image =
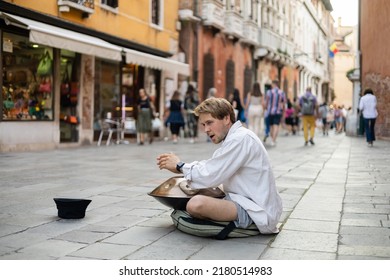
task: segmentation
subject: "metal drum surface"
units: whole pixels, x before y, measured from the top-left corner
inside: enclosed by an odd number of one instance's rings
[[[213,188],[207,188],[198,190],[194,190],[190,189],[186,185],[186,179],[182,176],[177,176],[169,179],[157,187],[152,191],[148,195],[152,196],[161,203],[168,207],[178,210],[185,210],[187,203],[191,197],[197,194],[207,195],[208,196],[218,198],[223,198],[226,194],[221,190],[221,186]]]

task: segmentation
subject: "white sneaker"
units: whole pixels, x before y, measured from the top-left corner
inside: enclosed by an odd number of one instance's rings
[[[271,141],[270,146],[275,146],[277,144],[273,141]]]

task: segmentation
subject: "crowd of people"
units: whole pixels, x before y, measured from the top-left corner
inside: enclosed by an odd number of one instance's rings
[[[346,125],[347,115],[350,109],[346,109],[344,105],[336,104],[319,103],[318,99],[312,92],[311,87],[307,87],[305,92],[299,97],[294,97],[292,101],[279,87],[279,81],[273,80],[270,89],[263,93],[259,83],[255,82],[244,99],[236,87],[228,96],[227,99],[233,107],[236,119],[256,134],[262,141],[270,146],[275,146],[281,129],[285,135],[298,135],[303,131],[304,145],[315,145],[314,137],[316,131],[324,136],[328,136],[332,129],[336,135],[346,131]],[[165,139],[171,138],[172,143],[177,144],[181,135],[188,139],[188,143],[194,143],[198,137],[198,120],[194,113],[194,109],[199,105],[199,93],[193,85],[189,84],[184,97],[178,89],[173,94],[167,105],[163,114],[163,121],[164,129],[171,135]],[[153,139],[151,124],[155,111],[152,102],[144,89],[140,89],[139,94],[138,116],[137,120],[138,144],[143,145],[146,133],[150,133],[149,142],[152,143]],[[217,95],[217,88],[210,88],[206,98],[211,98]],[[371,137],[368,143],[372,145]]]

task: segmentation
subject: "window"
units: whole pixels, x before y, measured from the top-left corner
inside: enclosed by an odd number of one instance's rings
[[[2,63],[2,93],[0,99],[3,104],[2,113],[0,117],[3,121],[8,120],[23,121],[46,120],[53,120],[53,73],[52,69],[53,61],[53,52],[52,48],[47,47],[31,43],[27,37],[18,35],[11,33],[3,32],[3,47],[1,55]]]
[[[208,92],[210,88],[215,87],[214,82],[214,59],[213,54],[209,53],[204,55],[203,62],[204,66],[203,77],[203,99],[206,99],[207,97]]]
[[[234,80],[235,74],[235,64],[232,60],[228,60],[226,64],[226,98],[229,98],[229,94],[233,93],[235,86],[235,78]]]
[[[162,23],[163,21],[162,17],[163,13],[163,4],[162,0],[151,0],[151,23],[160,27],[162,27]]]
[[[118,0],[101,0],[101,4],[104,5],[106,5],[112,8],[117,8],[118,6]]]
[[[246,66],[244,70],[244,96],[246,99],[248,92],[250,92],[252,89],[252,69],[247,66]]]

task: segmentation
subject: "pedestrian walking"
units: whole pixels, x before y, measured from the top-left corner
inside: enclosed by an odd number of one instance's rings
[[[343,116],[342,109],[340,105],[335,105],[334,113],[335,127],[336,133],[342,133],[343,129]]]
[[[208,90],[207,98],[216,97],[217,91],[217,89],[213,87]]]
[[[184,108],[186,111],[186,122],[188,130],[189,138],[190,138],[189,142],[194,144],[195,140],[195,139],[198,135],[198,121],[194,113],[194,110],[199,104],[197,91],[195,89],[192,85],[189,85],[186,94],[184,104]]]
[[[279,89],[279,81],[275,79],[272,83],[272,89],[268,90],[266,95],[265,106],[267,113],[266,113],[270,127],[271,142],[271,146],[274,146],[276,144],[276,140],[278,136],[281,120],[284,113],[286,100],[285,93]]]
[[[245,109],[241,100],[240,92],[236,87],[233,91],[233,94],[231,95],[231,99],[230,101],[234,108],[235,109],[237,110],[237,120],[241,121],[242,123],[246,123],[245,113]]]
[[[319,107],[318,111],[319,113],[319,117],[322,123],[322,131],[324,136],[326,136],[328,135],[329,125],[327,117],[329,112],[328,107],[326,102],[323,102]]]
[[[263,117],[263,102],[264,104],[263,96],[261,92],[260,85],[258,82],[255,82],[252,87],[252,91],[248,93],[245,107],[247,111],[247,114],[248,128],[252,131],[259,137],[262,130],[264,120]]]
[[[173,95],[170,101],[170,105],[169,108],[166,108],[166,115],[167,117],[165,122],[166,126],[170,129],[172,136],[172,141],[174,144],[178,143],[178,137],[180,133],[180,129],[185,127],[184,126],[185,124],[184,120],[183,113],[184,108],[183,103],[180,97],[181,96],[180,91],[176,90]]]
[[[264,131],[264,135],[263,142],[265,143],[270,134],[270,125],[269,121],[268,110],[264,109],[264,127],[265,127]]]
[[[287,98],[287,107],[285,111],[285,120],[286,130],[287,128],[286,136],[288,136],[290,134],[294,135],[296,131],[296,127],[294,115],[295,113],[292,103],[289,98],[288,100]]]
[[[318,116],[318,108],[317,101],[316,97],[312,94],[311,89],[311,87],[307,87],[306,91],[303,96],[299,99],[299,103],[300,109],[302,116],[303,129],[304,133],[304,138],[305,142],[304,145],[307,146],[309,141],[313,146],[315,144],[314,141],[315,130],[316,124],[315,125],[316,119],[317,114]],[[310,130],[310,140],[309,137],[309,128]]]
[[[367,143],[371,148],[373,145],[373,141],[377,140],[376,139],[375,134],[375,125],[376,119],[378,115],[377,108],[377,100],[372,90],[373,89],[366,89],[364,92],[364,96],[361,97],[359,104],[359,110],[363,113],[365,131]]]
[[[293,133],[294,135],[301,130],[300,125],[300,113],[299,100],[296,96],[295,98],[294,96],[292,104],[294,110],[293,119]],[[295,126],[295,130],[294,128]]]
[[[138,112],[137,117],[136,126],[138,138],[138,144],[143,146],[147,134],[149,136],[149,143],[151,144],[153,140],[152,131],[152,125],[153,107],[152,103],[145,89],[141,88],[139,91],[139,98],[137,108]]]

